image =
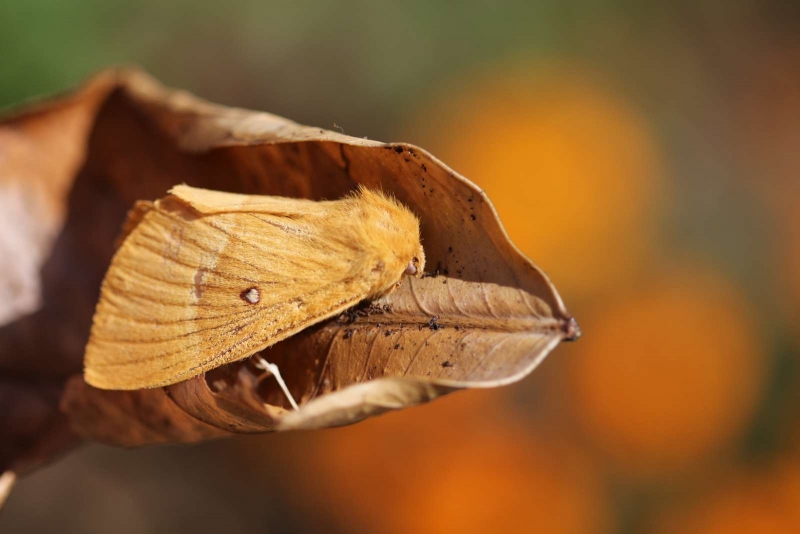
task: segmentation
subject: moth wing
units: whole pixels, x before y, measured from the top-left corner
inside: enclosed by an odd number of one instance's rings
[[[199,213],[205,215],[228,213],[260,213],[276,215],[301,216],[307,216],[311,214],[319,215],[323,213],[328,203],[302,199],[257,195],[250,195],[218,191],[192,187],[185,185],[176,185],[168,192],[183,202]]]
[[[285,216],[282,209],[266,212],[217,213],[206,216],[176,199],[141,210],[134,210],[132,227],[115,256],[104,280],[84,360],[86,382],[102,389],[135,389],[163,386],[183,380],[232,361],[242,359],[315,323],[344,311],[368,295],[370,284],[352,243],[314,217]]]
[[[147,201],[137,201],[132,209],[127,213],[127,218],[119,235],[115,243],[118,249],[127,237],[136,227],[150,210],[154,208],[153,202]]]

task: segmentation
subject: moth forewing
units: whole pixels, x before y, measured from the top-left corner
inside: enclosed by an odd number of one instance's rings
[[[165,199],[136,207],[125,227],[126,234],[104,279],[85,356],[85,380],[93,386],[106,389],[135,389],[163,386],[184,380],[229,362],[243,359],[309,326],[342,312],[362,300],[392,291],[405,272],[421,273],[425,260],[419,239],[419,221],[406,207],[380,193],[364,189],[341,200],[321,202],[275,197],[242,195],[178,186]]]

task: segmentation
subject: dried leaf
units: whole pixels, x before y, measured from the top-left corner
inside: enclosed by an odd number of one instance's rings
[[[16,474],[12,471],[4,471],[0,477],[0,508],[2,508],[4,504],[15,484],[17,479]]]
[[[77,173],[66,155],[55,153],[51,169],[38,170],[33,180],[45,186],[67,173],[73,181],[68,200],[54,194],[54,207],[67,207],[64,223],[44,225],[55,239],[36,246],[47,259],[41,274],[41,311],[23,317],[17,305],[16,320],[0,330],[0,357],[4,368],[32,377],[66,383],[60,405],[73,430],[82,437],[127,446],[164,442],[193,442],[232,434],[345,425],[388,410],[414,405],[461,388],[500,386],[523,378],[563,339],[576,339],[580,332],[550,282],[509,240],[484,192],[424,151],[408,145],[389,145],[299,125],[273,115],[213,105],[182,92],[166,90],[141,72],[123,71],[104,74],[66,101],[95,111],[90,129],[74,129],[68,140],[84,158]],[[81,361],[100,284],[127,210],[139,199],[157,199],[177,183],[233,192],[319,199],[338,199],[361,184],[390,192],[419,216],[429,275],[405,284],[397,292],[306,330],[264,351],[261,355],[278,365],[301,409],[292,411],[275,380],[249,360],[229,364],[187,381],[162,388],[132,391],[100,391],[83,383]],[[60,128],[62,101],[0,124],[0,133],[35,117],[44,130]],[[21,280],[38,272],[34,261],[18,266]],[[49,208],[33,203],[34,213]]]

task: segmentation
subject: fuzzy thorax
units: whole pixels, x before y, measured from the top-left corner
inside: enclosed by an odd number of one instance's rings
[[[368,272],[375,278],[370,298],[378,297],[392,291],[399,286],[403,274],[421,276],[425,265],[425,256],[420,241],[419,220],[409,209],[395,199],[380,192],[361,187],[357,194],[348,198],[348,209],[358,211],[356,219],[359,223],[355,229],[354,241],[363,246],[363,256],[371,266]]]

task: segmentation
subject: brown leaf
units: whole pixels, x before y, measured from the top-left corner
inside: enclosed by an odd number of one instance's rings
[[[6,314],[17,319],[0,330],[0,360],[3,372],[27,382],[67,383],[60,404],[74,431],[82,437],[127,446],[164,442],[193,442],[227,435],[348,424],[379,413],[424,402],[460,388],[500,386],[523,378],[563,339],[576,339],[580,332],[547,278],[511,244],[484,192],[421,149],[405,145],[389,145],[299,125],[273,115],[213,105],[182,92],[168,90],[135,70],[102,74],[75,95],[0,123],[0,135],[21,128],[33,154],[47,154],[48,166],[31,170],[25,181],[40,184],[50,201],[25,200],[23,205],[37,215],[24,221],[44,237],[32,242],[31,257],[13,267],[19,272],[7,284],[22,295]],[[136,200],[161,198],[169,187],[179,183],[233,192],[324,199],[338,198],[362,184],[390,192],[420,216],[424,249],[432,276],[406,282],[403,288],[383,299],[306,330],[260,354],[279,367],[301,409],[292,411],[274,378],[254,366],[252,359],[223,366],[193,379],[164,388],[126,392],[96,390],[81,380],[81,361],[102,276],[112,256],[114,241],[128,210]],[[72,118],[70,135],[64,135],[53,150],[47,135],[27,136],[28,122],[36,121],[44,133],[60,129],[71,116],[89,117],[82,122]],[[39,298],[44,304],[38,312],[23,316]],[[9,172],[0,173],[0,188],[5,186]],[[41,265],[40,292],[34,283]]]

